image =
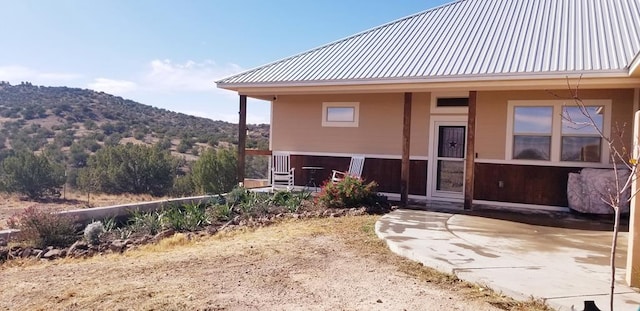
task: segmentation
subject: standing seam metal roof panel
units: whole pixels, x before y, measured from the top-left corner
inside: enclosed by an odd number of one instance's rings
[[[346,38],[218,81],[222,84],[246,84],[308,82],[418,78],[428,79],[441,77],[506,75],[578,72],[625,72],[640,50],[640,0],[459,0],[382,25]]]

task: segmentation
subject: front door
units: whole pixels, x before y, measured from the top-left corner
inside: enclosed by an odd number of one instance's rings
[[[431,176],[429,184],[431,197],[438,198],[463,199],[464,189],[464,179],[466,136],[466,122],[438,122],[436,121],[433,128],[434,132],[434,144],[432,149]]]

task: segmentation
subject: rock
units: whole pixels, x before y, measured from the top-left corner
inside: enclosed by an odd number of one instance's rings
[[[21,259],[22,258],[26,258],[32,255],[32,248],[29,247],[25,247],[20,254]]]
[[[32,252],[32,256],[36,257],[38,259],[42,257],[43,253],[43,251],[39,249],[33,249]]]
[[[375,302],[380,303],[384,302],[380,299],[379,299]]]
[[[126,241],[120,240],[113,240],[109,246],[109,249],[113,251],[113,252],[117,252],[121,253],[123,251],[127,244]]]
[[[7,247],[1,246],[0,247],[0,262],[8,259],[9,249]]]
[[[43,256],[42,254],[42,258],[47,259],[55,259],[60,257],[63,255],[63,251],[59,249],[53,249],[46,251],[46,252]]]
[[[160,232],[153,237],[153,241],[156,243],[161,240],[165,238],[169,237],[175,234],[175,230],[171,229],[167,229]]]
[[[68,255],[69,257],[76,258],[84,258],[88,257],[89,251],[90,250],[87,250],[75,249],[73,253],[69,252]]]
[[[206,231],[209,235],[213,235],[217,233],[218,232],[218,228],[214,226],[208,226],[206,227]]]
[[[0,238],[0,247],[8,246],[6,245],[8,244],[6,240],[2,238]]]
[[[79,240],[70,246],[67,252],[68,254],[72,254],[78,250],[87,250],[89,246],[86,242],[82,240]]]

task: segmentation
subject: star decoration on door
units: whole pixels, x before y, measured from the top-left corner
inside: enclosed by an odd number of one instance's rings
[[[457,148],[458,144],[456,141],[451,141],[449,142],[449,146],[452,150],[453,149]]]

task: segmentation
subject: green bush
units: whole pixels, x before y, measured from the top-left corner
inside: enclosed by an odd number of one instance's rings
[[[78,184],[85,191],[110,193],[115,194],[128,193],[141,194],[146,193],[156,196],[161,196],[166,194],[172,189],[176,172],[176,162],[169,152],[152,147],[142,145],[126,144],[127,145],[110,146],[102,148],[89,158],[86,168],[82,169],[79,174]]]
[[[30,152],[20,152],[4,159],[0,168],[0,188],[9,193],[20,193],[27,196],[32,199],[37,199],[51,195],[60,195],[59,191],[65,182],[64,169],[61,167],[52,163],[43,155],[36,155]]]
[[[323,204],[328,207],[335,208],[341,207],[348,208],[363,206],[368,206],[375,205],[378,200],[377,191],[377,185],[374,181],[366,183],[360,178],[349,176],[345,176],[345,178],[338,182],[327,182],[322,188],[320,193],[317,198],[318,202]]]
[[[43,248],[49,246],[55,246],[64,247],[68,246],[77,240],[78,236],[77,231],[77,226],[73,218],[64,214],[54,213],[53,211],[42,206],[31,206],[20,213],[11,217],[8,222],[9,228],[20,229],[19,240],[30,242],[36,247]]]
[[[191,173],[192,179],[196,192],[202,194],[218,194],[225,193],[233,189],[237,182],[237,158],[235,152],[231,149],[208,149],[200,155],[198,160],[194,162]]]

